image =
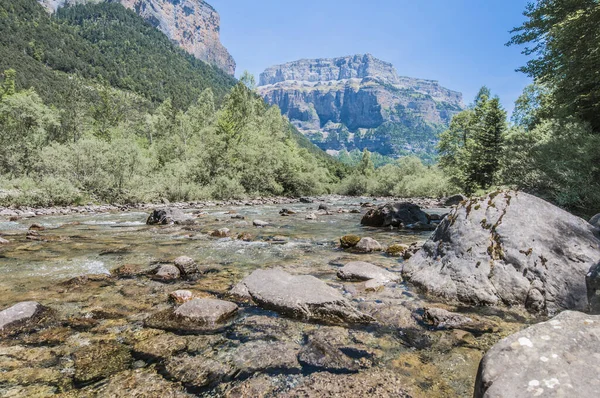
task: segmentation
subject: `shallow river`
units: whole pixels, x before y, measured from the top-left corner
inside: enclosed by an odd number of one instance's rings
[[[337,209],[360,209],[358,198],[330,200],[331,215],[318,215],[317,221],[305,220],[305,214],[316,211],[316,204],[302,204],[204,208],[185,210],[198,213],[196,226],[145,226],[148,213],[138,212],[42,217],[12,222],[0,220],[0,234],[12,243],[0,247],[0,310],[21,301],[34,300],[56,310],[56,320],[38,332],[0,340],[0,396],[51,396],[62,392],[66,396],[129,396],[128,391],[143,396],[175,396],[179,393],[212,396],[325,396],[324,387],[351,383],[380,385],[369,390],[383,395],[387,387],[380,384],[395,383],[413,397],[471,396],[479,361],[484,351],[501,338],[524,327],[529,318],[518,310],[453,308],[427,301],[405,284],[389,284],[378,292],[365,291],[363,284],[343,282],[336,278],[336,269],[352,260],[368,261],[400,274],[403,261],[383,253],[355,254],[339,250],[339,237],[348,234],[373,237],[382,244],[423,242],[430,234],[360,227],[361,214],[337,213]],[[293,274],[312,274],[340,290],[358,309],[373,316],[378,322],[364,327],[335,327],[295,321],[237,300],[241,308],[232,324],[214,336],[198,336],[169,333],[144,327],[143,320],[152,313],[169,308],[168,293],[180,289],[190,290],[197,296],[237,301],[227,294],[232,287],[256,268],[280,267]],[[250,357],[253,367],[238,359],[243,345],[262,351],[261,343],[277,342],[301,346],[316,333],[322,333],[346,348],[356,365],[329,373],[315,367],[283,365],[260,367],[260,359]],[[211,270],[195,281],[182,281],[166,284],[144,276],[127,279],[109,277],[111,272],[126,263],[150,270],[185,254]],[[491,331],[433,330],[420,319],[423,307],[431,305],[473,314],[494,325]],[[125,349],[127,368],[117,366],[114,372],[77,361],[79,349],[110,343]],[[173,357],[204,359],[227,371],[210,370],[202,381],[168,366]],[[253,236],[253,241],[209,237],[208,231],[228,227],[233,237],[245,232]],[[44,226],[36,240],[26,239],[27,230],[33,222]],[[254,218],[270,222],[264,229],[252,226]],[[329,391],[330,396],[351,396],[342,388]],[[284,207],[298,213],[285,218],[278,213]],[[89,380],[81,372],[100,375]],[[70,280],[85,275],[95,275],[85,279]],[[432,209],[428,212],[442,213],[445,209]],[[233,213],[246,219],[232,218]]]

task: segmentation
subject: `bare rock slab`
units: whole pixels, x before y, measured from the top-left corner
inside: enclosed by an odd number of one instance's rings
[[[458,205],[442,222],[434,234],[410,260],[404,264],[403,277],[426,292],[447,301],[478,305],[523,305],[532,312],[553,314],[566,309],[586,311],[590,308],[590,298],[600,284],[593,281],[598,275],[590,272],[593,266],[600,262],[600,240],[595,234],[594,227],[587,222],[537,197],[522,192],[508,191],[494,193],[482,198],[469,200]]]
[[[32,301],[18,303],[0,312],[0,336],[15,333],[33,327],[37,324],[42,322],[50,315],[51,310],[37,302]]]
[[[475,387],[474,398],[521,398],[538,396],[543,397],[596,397],[600,395],[600,316],[591,316],[580,312],[566,311],[549,321],[537,324],[502,340],[491,348],[485,355],[480,364]]]
[[[371,263],[359,261],[354,261],[347,264],[338,270],[337,275],[341,280],[360,281],[366,281],[372,279],[383,282],[390,282],[399,280],[401,278],[399,274],[395,274]]]
[[[372,321],[371,317],[356,310],[346,298],[339,292],[322,281],[310,275],[295,276],[279,269],[259,270],[255,271],[241,282],[247,289],[254,302],[264,308],[273,310],[295,318],[331,323],[368,323]]]

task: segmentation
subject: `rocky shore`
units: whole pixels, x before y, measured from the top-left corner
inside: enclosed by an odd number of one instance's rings
[[[12,235],[10,244],[1,246],[0,267],[7,277],[23,272],[17,282],[0,282],[0,395],[10,397],[89,397],[93,396],[176,397],[198,396],[251,397],[353,397],[359,395],[390,397],[477,397],[596,396],[600,387],[595,381],[597,353],[600,346],[598,297],[600,258],[600,232],[594,225],[521,192],[497,192],[478,199],[454,198],[445,202],[332,197],[209,203],[145,205],[124,210],[114,207],[72,208],[78,218],[38,215],[34,225],[25,218],[14,220],[29,227]],[[32,282],[33,275],[52,265],[62,267],[63,255],[71,268],[82,254],[106,265],[106,273],[86,273],[66,280]],[[36,264],[28,272],[28,261]]]

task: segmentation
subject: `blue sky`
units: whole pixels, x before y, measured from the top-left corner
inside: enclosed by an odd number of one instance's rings
[[[527,0],[348,0],[305,0],[301,1],[269,0],[207,0],[221,14],[221,40],[236,60],[238,76],[246,69],[257,77],[266,67],[303,58],[322,58],[367,53],[394,64],[400,75],[438,80],[444,87],[463,92],[465,104],[471,102],[480,87],[485,84],[500,97],[506,109],[511,112],[516,98],[530,81],[528,77],[514,70],[526,62],[527,58],[520,54],[520,48],[504,46],[510,37],[510,29],[521,24]]]

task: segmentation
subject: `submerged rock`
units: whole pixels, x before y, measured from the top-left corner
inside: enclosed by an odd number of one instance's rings
[[[275,372],[296,373],[300,371],[301,367],[297,357],[300,348],[297,344],[285,342],[261,341],[252,341],[244,344],[236,349],[233,355],[233,362],[236,369],[243,375],[249,375],[259,371],[270,372]]]
[[[174,310],[170,309],[162,311],[150,316],[145,322],[146,326],[159,329],[189,332],[206,332],[217,331],[226,326],[226,321],[234,315],[238,308],[236,304],[222,300],[212,299],[194,299],[183,304]]]
[[[267,309],[275,310],[284,314],[304,320],[312,320],[330,323],[367,323],[372,321],[371,317],[361,313],[351,306],[350,302],[346,299],[335,289],[313,276],[307,275],[295,276],[279,269],[259,270],[255,271],[241,282],[247,289],[254,302]]]
[[[179,381],[185,385],[196,389],[209,386],[220,381],[232,373],[231,367],[227,365],[201,355],[193,356],[185,354],[168,359],[166,363],[165,371],[169,378]]]
[[[399,227],[420,222],[424,224],[428,224],[428,219],[427,214],[420,209],[420,207],[414,204],[406,202],[401,202],[397,203],[389,203],[378,208],[369,210],[363,217],[361,221],[361,225],[376,227],[389,227],[387,226]]]
[[[370,263],[359,261],[355,261],[347,264],[337,271],[337,276],[343,280],[363,281],[370,280],[375,280],[385,282],[397,281],[401,278],[399,274],[395,274],[382,268]]]
[[[600,363],[598,347],[600,347],[600,315],[592,316],[579,312],[565,311],[549,321],[537,324],[501,340],[486,353],[480,364],[475,386],[474,398],[522,398],[535,396],[570,397],[600,397]]]
[[[167,225],[171,224],[186,225],[194,224],[194,219],[189,215],[185,214],[182,210],[175,208],[164,208],[160,209],[156,209],[151,213],[146,222],[149,225]]]
[[[75,370],[74,381],[79,384],[85,384],[93,382],[127,369],[132,361],[131,355],[125,346],[112,342],[100,342],[80,349],[73,355]]]
[[[585,221],[541,199],[525,193],[512,191],[493,194],[461,204],[442,222],[436,232],[412,258],[404,264],[403,273],[404,278],[431,294],[447,300],[479,305],[524,305],[531,311],[551,314],[564,309],[588,310],[589,305],[588,296],[596,291],[588,291],[586,284],[594,290],[593,276],[590,272],[591,268],[600,261],[600,240],[595,236],[593,227]]]
[[[158,360],[169,358],[178,353],[184,351],[187,347],[187,341],[185,337],[175,335],[168,333],[164,333],[138,342],[134,345],[134,350],[136,357],[141,357],[145,359]]]
[[[360,252],[365,253],[370,253],[376,251],[382,251],[383,249],[380,243],[378,242],[374,239],[369,237],[365,237],[365,238],[360,239],[360,241],[356,244],[355,249]]]
[[[34,328],[40,325],[51,316],[51,310],[37,302],[32,301],[18,303],[0,312],[0,336],[26,331]]]
[[[186,302],[191,301],[193,298],[193,294],[191,291],[187,290],[178,290],[171,292],[169,295],[169,299],[178,304],[182,304]]]
[[[338,348],[324,340],[320,339],[311,339],[302,349],[298,355],[298,359],[304,366],[332,372],[341,372],[348,373],[357,372],[360,367],[352,358],[346,355]]]

